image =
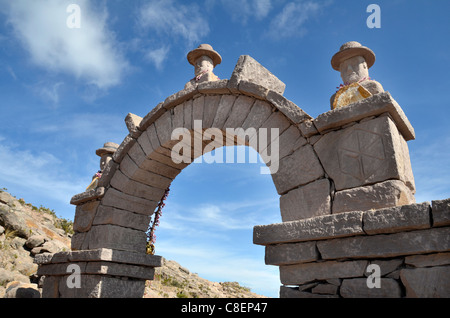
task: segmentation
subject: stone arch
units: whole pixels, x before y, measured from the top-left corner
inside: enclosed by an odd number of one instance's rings
[[[220,132],[240,128],[255,128],[254,135],[241,139],[224,135],[222,143],[251,145],[252,138],[260,138],[260,128],[279,128],[278,138],[269,138],[270,144],[257,150],[267,165],[271,159],[263,151],[273,144],[279,144],[277,168],[271,175],[280,199],[281,223],[254,227],[254,243],[266,246],[266,264],[280,266],[280,278],[283,285],[300,285],[315,280],[315,270],[321,272],[325,268],[344,277],[358,277],[365,262],[350,262],[351,266],[333,260],[353,257],[344,251],[325,257],[326,247],[333,251],[333,238],[378,233],[378,229],[364,231],[363,226],[370,227],[371,213],[362,211],[413,204],[415,189],[406,141],[414,139],[414,130],[401,109],[388,92],[378,94],[345,107],[329,111],[313,119],[300,108],[283,96],[285,85],[266,69],[249,56],[241,56],[229,80],[206,82],[187,88],[168,97],[143,117],[129,113],[125,119],[129,132],[105,167],[97,188],[74,196],[70,202],[76,206],[71,252],[38,257],[39,269],[38,274],[44,276],[44,297],[142,297],[145,280],[153,279],[154,267],[161,266],[161,256],[146,255],[146,231],[152,214],[166,189],[188,163],[174,162],[170,150],[181,141],[172,137],[173,128],[184,127],[189,134],[190,147],[188,156],[191,160],[201,155],[212,141],[196,137],[196,120],[201,120],[201,133],[213,128]],[[81,268],[82,290],[68,290],[65,284],[67,263],[77,263]],[[303,277],[304,263],[316,262],[311,264],[313,277]],[[282,286],[280,296],[300,295]],[[195,142],[201,144],[201,150],[195,149]],[[322,256],[316,251],[323,248]]]

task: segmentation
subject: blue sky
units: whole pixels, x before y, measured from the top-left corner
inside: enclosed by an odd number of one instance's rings
[[[187,81],[193,77],[193,67],[186,61],[186,54],[202,43],[210,43],[221,55],[224,61],[213,71],[222,79],[229,78],[240,55],[251,55],[286,84],[285,96],[313,117],[329,110],[329,99],[341,82],[339,73],[330,68],[331,57],[343,43],[353,40],[371,48],[378,57],[369,75],[381,83],[403,109],[416,131],[416,140],[408,142],[417,191],[415,200],[422,202],[450,197],[450,140],[448,78],[450,58],[450,2],[442,0],[430,1],[395,0],[387,1],[239,0],[167,1],[0,0],[0,187],[36,206],[42,205],[52,209],[61,217],[73,219],[76,208],[68,203],[72,196],[83,191],[99,167],[99,159],[94,152],[109,140],[120,144],[128,132],[123,119],[129,113],[143,116],[168,96],[182,89]],[[252,226],[280,222],[279,199],[270,176],[259,174],[260,164],[203,164],[190,164],[174,181],[156,233],[157,254],[176,261],[205,278],[215,281],[236,281],[258,293],[277,298],[280,284],[277,267],[264,265],[264,248],[252,244]],[[81,20],[80,29],[69,29],[66,24],[68,4],[80,5]],[[366,7],[372,3],[378,4],[381,10],[381,28],[368,28]]]

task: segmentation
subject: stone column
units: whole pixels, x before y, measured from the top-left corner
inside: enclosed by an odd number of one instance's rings
[[[52,254],[38,254],[34,261],[39,264],[38,275],[43,276],[42,289],[42,298],[142,298],[146,280],[154,280],[154,268],[162,266],[162,257],[154,255],[102,248],[101,249],[64,252]]]

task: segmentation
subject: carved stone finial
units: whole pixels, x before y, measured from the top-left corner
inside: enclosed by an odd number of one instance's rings
[[[215,66],[221,63],[222,59],[219,53],[214,50],[211,45],[207,44],[201,44],[199,47],[189,52],[187,56],[189,63],[195,67],[195,77],[188,82],[185,86],[186,89],[190,86],[194,86],[199,83],[207,81],[216,81],[220,79],[212,72]]]
[[[332,57],[331,62],[332,68],[340,72],[343,82],[336,93],[331,98],[330,103],[332,109],[345,106],[356,101],[366,98],[384,91],[382,84],[370,79],[369,74],[369,68],[373,66],[376,58],[374,52],[368,48],[355,41],[351,41],[342,45],[339,51]]]

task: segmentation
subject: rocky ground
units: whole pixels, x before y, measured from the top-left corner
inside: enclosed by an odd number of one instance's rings
[[[55,212],[45,207],[37,207],[13,196],[4,189],[0,189],[0,298],[40,297],[39,280],[36,274],[37,266],[34,262],[35,255],[42,253],[51,253],[70,250],[70,241],[72,230],[72,222],[56,216]],[[164,265],[156,270],[155,280],[146,282],[144,298],[258,298],[265,297],[252,293],[248,288],[240,286],[238,282],[212,282],[198,276],[174,261],[164,259]]]

